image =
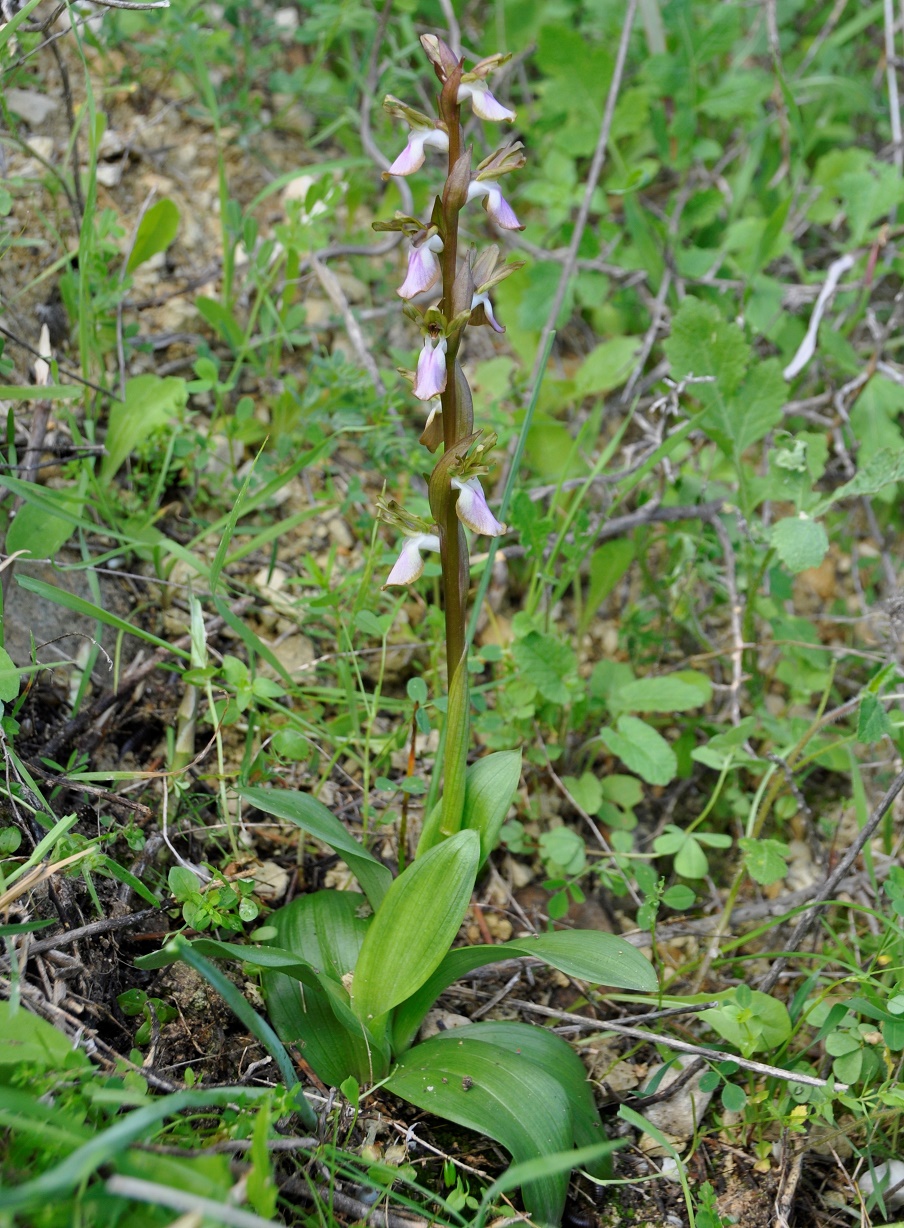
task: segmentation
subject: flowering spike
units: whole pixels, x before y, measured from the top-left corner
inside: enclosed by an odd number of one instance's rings
[[[410,299],[432,288],[441,276],[441,267],[437,256],[443,249],[443,241],[437,233],[413,242],[409,253],[407,275],[402,285],[397,289],[397,294],[404,299]],[[426,230],[423,235],[428,236]]]
[[[476,180],[470,184],[468,191],[468,200],[483,198],[483,206],[489,216],[500,228],[519,231],[524,229],[511,207],[503,196],[501,190],[493,183]]]
[[[424,562],[421,554],[422,550],[439,552],[440,548],[439,536],[433,534],[420,533],[406,538],[396,562],[383,586],[384,591],[389,586],[403,586],[412,584],[423,574]]]
[[[495,518],[489,508],[480,481],[476,476],[469,479],[451,478],[451,486],[459,492],[456,509],[459,520],[475,533],[487,536],[500,536],[506,532],[506,526]]]
[[[432,338],[429,334],[425,337],[423,348],[419,357],[413,391],[414,396],[421,400],[429,401],[433,397],[441,394],[446,389],[446,359],[447,343],[445,337]]]

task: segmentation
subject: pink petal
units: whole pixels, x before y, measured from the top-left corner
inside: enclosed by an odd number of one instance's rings
[[[480,118],[490,122],[509,121],[515,121],[515,112],[501,105],[488,88],[485,82],[479,81],[461,85],[458,94],[458,103],[470,98],[473,112]]]
[[[487,193],[484,206],[489,216],[500,228],[512,230],[523,230],[524,226],[518,221],[517,217],[498,187],[491,187]]]
[[[404,299],[410,299],[430,289],[440,277],[441,269],[439,261],[435,253],[425,245],[420,247],[412,247],[409,253],[407,274],[402,286],[398,288],[397,294]]]
[[[421,555],[421,549],[439,551],[440,545],[438,536],[431,534],[420,534],[406,539],[398,558],[382,588],[413,584],[423,573],[424,561]]]
[[[447,345],[445,338],[439,338],[434,346],[429,336],[425,338],[424,346],[419,357],[413,391],[414,397],[427,401],[443,392],[446,386],[446,361],[445,357]]]
[[[472,478],[465,481],[453,478],[450,484],[460,492],[456,505],[456,512],[460,521],[475,533],[490,536],[498,536],[506,533],[506,526],[498,521],[493,515],[488,506],[479,479]]]
[[[425,139],[428,134],[420,131],[412,131],[409,136],[408,142],[405,148],[392,164],[387,173],[388,175],[406,176],[416,171],[424,164],[425,157],[424,151]]]

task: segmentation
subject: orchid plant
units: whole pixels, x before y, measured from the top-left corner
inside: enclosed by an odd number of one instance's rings
[[[631,944],[609,933],[565,930],[521,937],[504,944],[453,948],[477,878],[496,842],[520,780],[520,751],[484,755],[468,766],[470,748],[466,616],[470,583],[467,533],[498,537],[506,529],[489,508],[481,480],[489,471],[495,437],[475,426],[471,392],[460,361],[467,328],[485,326],[502,333],[490,298],[492,288],[520,266],[502,263],[497,246],[463,252],[459,224],[471,201],[479,200],[497,228],[522,228],[498,181],[524,164],[520,141],[506,144],[474,168],[460,116],[465,103],[479,120],[512,123],[516,115],[492,95],[487,80],[508,58],[494,54],[468,70],[443,40],[429,34],[421,40],[441,85],[436,120],[388,96],[384,108],[409,126],[408,142],[386,176],[409,175],[423,168],[428,152],[447,156],[446,180],[427,221],[400,215],[376,228],[402,231],[409,241],[407,272],[398,293],[423,337],[415,371],[406,373],[415,397],[431,406],[420,439],[431,454],[443,449],[428,482],[431,521],[413,515],[389,497],[379,500],[379,517],[400,532],[403,544],[385,585],[413,585],[423,572],[425,552],[437,552],[441,560],[449,692],[442,797],[423,823],[415,859],[395,877],[317,798],[298,792],[251,786],[238,790],[245,803],[292,823],[336,851],[356,878],[362,892],[325,890],[301,896],[274,913],[257,946],[175,937],[162,952],[138,962],[151,968],[181,957],[203,972],[208,956],[237,959],[260,971],[272,1029],[260,1019],[257,1033],[285,1071],[293,1069],[282,1045],[292,1045],[323,1084],[351,1089],[382,1082],[391,1092],[430,1112],[493,1137],[510,1151],[519,1168],[525,1205],[537,1223],[557,1224],[563,1211],[569,1172],[575,1162],[603,1177],[613,1144],[605,1141],[585,1070],[566,1042],[546,1029],[515,1022],[470,1024],[415,1043],[429,1008],[454,981],[485,964],[520,956],[535,958],[584,981],[650,993],[658,987],[652,966]],[[437,302],[418,304],[433,290]]]

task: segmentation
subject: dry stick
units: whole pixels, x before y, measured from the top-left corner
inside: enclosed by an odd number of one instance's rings
[[[593,197],[605,160],[615,108],[622,81],[630,38],[637,7],[637,0],[629,0],[624,20],[614,69],[596,146],[588,174],[584,195],[580,206],[554,298],[537,346],[537,357],[527,386],[532,389],[542,374],[540,367],[548,339],[555,329],[557,318],[576,267],[578,250],[586,227]]]
[[[318,1197],[335,1210],[354,1219],[366,1222],[370,1228],[425,1228],[436,1221],[398,1214],[383,1208],[375,1208],[372,1203],[366,1203],[339,1192],[333,1187],[322,1186],[317,1188],[315,1193],[302,1178],[292,1178],[280,1187],[280,1195],[312,1203]]]
[[[670,1049],[715,1062],[731,1061],[744,1069],[765,1076],[819,1088],[828,1087],[827,1081],[814,1076],[787,1070],[736,1055],[649,1032],[643,1029],[607,1021],[589,1020],[584,1016],[556,1010],[527,1001],[509,999],[509,1005],[541,1015],[580,1025],[587,1030],[609,1031],[647,1042],[661,1044]],[[846,1090],[848,1085],[835,1082],[833,1087],[837,1090]]]
[[[896,61],[894,37],[894,28],[895,20],[893,8],[893,0],[883,0],[884,34],[886,66],[886,77],[888,93],[891,131],[894,145],[893,150],[893,160],[900,176],[904,172],[904,144],[902,144],[902,129],[896,70]],[[895,211],[891,210],[890,221],[894,222]]]
[[[366,339],[357,320],[352,312],[347,298],[336,275],[318,260],[313,252],[310,257],[310,263],[324,291],[337,311],[341,314],[346,331],[357,361],[367,372],[377,393],[385,394],[386,388],[381,376],[376,362],[368,347]]]
[[[29,956],[41,954],[47,951],[52,951],[100,934],[132,928],[150,918],[160,914],[166,906],[162,905],[158,907],[148,908],[124,917],[103,919],[72,930],[65,931],[54,936],[29,944],[28,949]]]
[[[743,655],[745,646],[741,623],[741,604],[737,587],[734,553],[728,533],[717,513],[707,517],[719,539],[725,563],[726,585],[729,596],[729,615],[733,647],[731,652],[732,666],[732,680],[729,693],[729,714],[732,725],[737,727],[741,722],[740,703],[740,694],[743,681]]]
[[[788,941],[787,948],[789,952],[795,953],[803,939],[816,922],[821,912],[820,905],[834,894],[837,887],[849,870],[864,847],[871,838],[898,795],[904,787],[904,771],[901,771],[875,809],[866,824],[832,873],[828,876],[815,896],[813,909],[803,914]],[[770,993],[788,962],[788,956],[781,956],[773,963],[768,972],[762,979],[758,987],[761,992]]]

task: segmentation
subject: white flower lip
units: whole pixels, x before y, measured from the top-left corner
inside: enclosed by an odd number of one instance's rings
[[[487,321],[494,330],[498,333],[502,333],[506,330],[498,321],[495,316],[491,302],[487,293],[480,294],[476,293],[472,296],[471,309],[472,313],[477,308],[482,305],[484,309],[484,313]]]
[[[388,169],[387,175],[406,176],[415,172],[424,164],[426,146],[446,152],[449,146],[449,139],[447,134],[440,128],[421,129],[412,128],[405,148]]]
[[[419,579],[423,572],[424,562],[421,554],[422,550],[438,552],[440,548],[439,536],[433,534],[417,534],[406,538],[397,560],[382,588],[393,586],[407,586]]]
[[[483,198],[483,205],[490,218],[502,229],[515,230],[523,230],[524,226],[519,221],[511,207],[503,196],[501,190],[494,184],[479,180],[474,180],[469,185],[467,195],[468,200]]]
[[[460,104],[470,99],[473,112],[480,118],[490,122],[507,121],[513,122],[515,118],[515,112],[503,106],[498,101],[490,91],[485,81],[477,80],[460,84],[456,100]]]
[[[435,342],[428,336],[424,339],[424,347],[419,355],[413,393],[416,398],[427,401],[442,393],[446,387],[446,357],[447,343],[445,337],[438,338]]]
[[[477,477],[467,479],[451,478],[451,486],[460,492],[456,504],[456,510],[459,520],[477,534],[487,536],[500,536],[506,532],[506,526],[497,520],[488,507],[482,487]]]

